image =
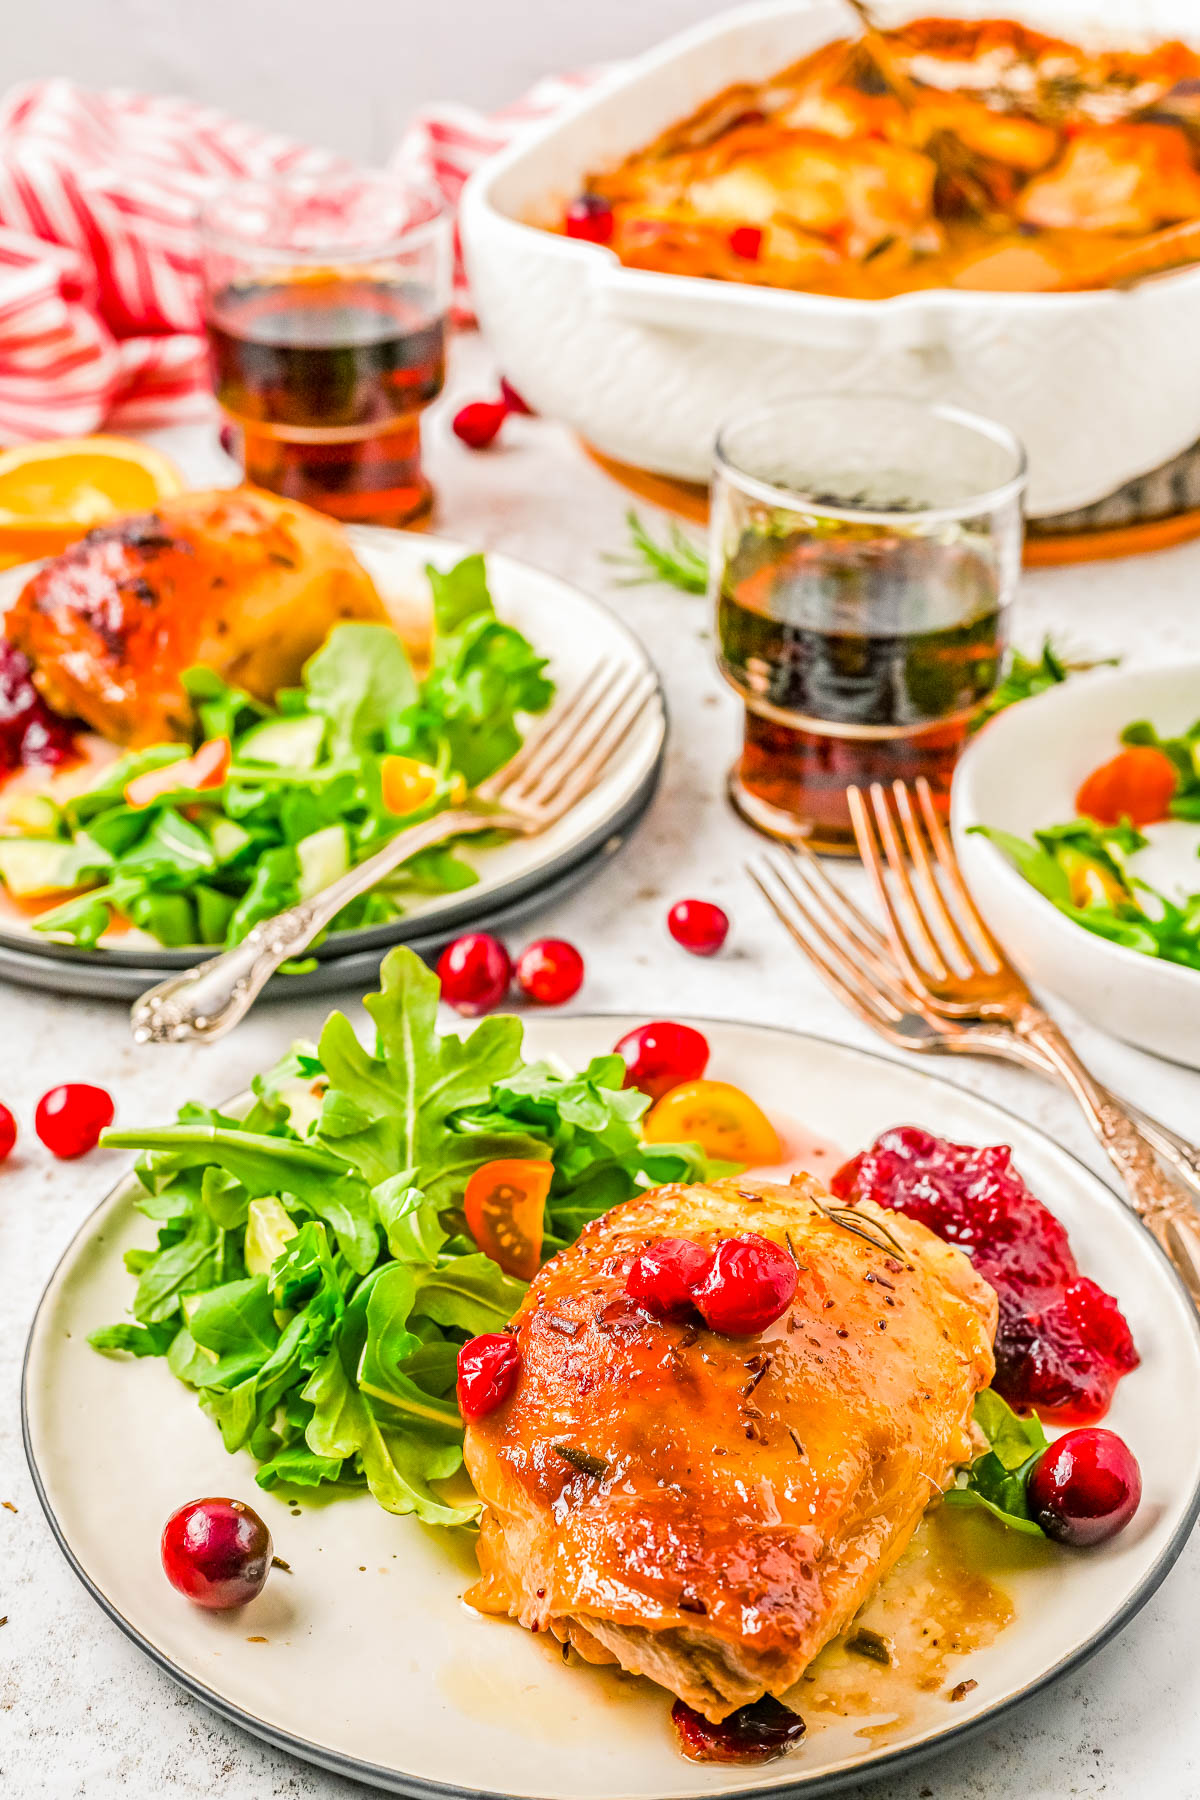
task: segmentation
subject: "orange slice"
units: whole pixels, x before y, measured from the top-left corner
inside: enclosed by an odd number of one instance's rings
[[[183,476],[170,460],[143,443],[114,436],[98,435],[86,438],[29,443],[0,454],[0,565],[55,554],[96,526],[125,513],[152,509],[161,499],[184,491]]]

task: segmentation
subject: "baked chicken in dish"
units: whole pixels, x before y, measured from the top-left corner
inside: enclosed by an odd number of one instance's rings
[[[190,736],[193,711],[180,679],[186,670],[201,663],[263,702],[298,681],[303,664],[341,619],[384,621],[387,615],[370,579],[354,557],[338,525],[307,507],[257,490],[239,489],[189,493],[163,500],[155,512],[130,516],[98,529],[40,568],[5,617],[5,635],[31,660],[35,685],[56,712],[82,720],[112,741],[135,747]]]
[[[928,1505],[971,1454],[968,1434],[975,1394],[991,1381],[997,1299],[963,1253],[915,1222],[866,1202],[848,1214],[809,1176],[785,1186],[746,1178],[653,1190],[611,1210],[541,1269],[512,1324],[522,1363],[510,1400],[466,1429],[466,1464],[483,1504],[474,1605],[570,1643],[590,1662],[611,1662],[655,1680],[712,1720],[792,1685],[826,1642],[842,1631],[909,1540]],[[649,1244],[683,1236],[707,1248],[746,1232],[786,1246],[798,1268],[794,1299],[771,1326],[744,1337],[653,1316],[625,1291],[629,1269]]]
[[[933,287],[1033,290],[1085,288],[1124,278],[1128,253],[1166,228],[1200,220],[1200,53],[1177,41],[1147,49],[1089,50],[1010,20],[925,19],[832,42],[764,81],[731,86],[615,167],[591,170],[560,220],[565,233],[607,246],[632,267],[870,299]],[[1200,250],[1200,224],[1195,246],[1164,242],[1157,262],[1166,268]]]

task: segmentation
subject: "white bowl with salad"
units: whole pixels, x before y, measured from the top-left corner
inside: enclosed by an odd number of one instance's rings
[[[951,808],[955,842],[974,896],[994,933],[1032,982],[1053,991],[1102,1028],[1153,1053],[1200,1069],[1200,661],[1088,674],[1000,714],[974,740],[956,772]]]

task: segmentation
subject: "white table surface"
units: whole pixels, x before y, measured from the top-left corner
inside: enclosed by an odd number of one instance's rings
[[[239,1089],[293,1037],[313,1034],[331,1004],[353,1005],[355,995],[261,1006],[231,1039],[212,1049],[135,1047],[121,1004],[68,999],[0,985],[0,1096],[19,1117],[22,1139],[0,1174],[0,1501],[0,1586],[0,1792],[14,1800],[273,1800],[280,1796],[346,1800],[367,1790],[294,1760],[221,1721],[150,1665],[93,1604],[59,1555],[39,1511],[20,1446],[18,1375],[29,1316],[61,1250],[125,1160],[100,1151],[77,1163],[56,1164],[34,1139],[30,1119],[40,1093],[64,1079],[100,1081],[114,1093],[122,1123],[167,1120],[188,1096],[214,1102]],[[449,535],[524,557],[608,599],[640,634],[663,673],[674,727],[664,781],[653,810],[630,845],[590,886],[528,925],[525,936],[564,935],[582,948],[589,973],[574,1010],[642,1010],[647,1017],[691,1013],[791,1026],[852,1043],[872,1043],[811,974],[742,872],[760,841],[730,813],[722,781],[737,744],[737,704],[716,677],[706,603],[663,587],[617,588],[603,554],[624,547],[626,498],[556,425],[511,420],[502,446],[483,456],[459,447],[447,428],[453,406],[491,391],[485,352],[470,339],[458,347],[451,394],[431,420],[428,460],[440,493],[438,524]],[[1200,1545],[1193,1541],[1157,1595],[1121,1636],[1074,1676],[962,1747],[904,1777],[853,1790],[860,1800],[1057,1800],[1087,1794],[1185,1800],[1200,1794],[1200,1661],[1194,1646],[1200,1606]],[[1060,644],[1145,662],[1200,652],[1200,543],[1150,557],[1025,576],[1017,609],[1017,641],[1035,650],[1048,630]],[[1129,1049],[1064,1014],[1078,1047],[1103,1079],[1193,1137],[1200,1133],[1200,1077]],[[1044,1082],[987,1063],[936,1069],[1020,1112],[1098,1167],[1090,1138],[1070,1102]],[[665,935],[667,906],[689,894],[717,899],[734,919],[726,952],[711,961],[686,956]],[[198,482],[230,479],[209,426],[157,434]]]

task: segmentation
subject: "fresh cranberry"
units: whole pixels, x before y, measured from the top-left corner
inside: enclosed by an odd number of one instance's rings
[[[66,1160],[81,1156],[96,1146],[102,1133],[113,1121],[115,1108],[111,1097],[104,1089],[87,1084],[73,1083],[58,1086],[46,1093],[38,1103],[35,1114],[36,1135],[55,1157]]]
[[[228,1498],[206,1498],[187,1503],[169,1517],[161,1537],[161,1560],[168,1579],[177,1590],[198,1605],[211,1610],[228,1610],[246,1605],[258,1595],[265,1583],[272,1561],[272,1539],[266,1524],[250,1506]]]
[[[1027,1495],[1030,1513],[1049,1537],[1073,1547],[1091,1547],[1120,1532],[1137,1511],[1143,1490],[1139,1464],[1123,1440],[1107,1429],[1085,1428],[1066,1432],[1044,1452],[1029,1477]]]
[[[532,408],[506,378],[501,377],[499,384],[502,398],[508,411],[514,415],[527,416],[536,416]]]
[[[466,445],[475,450],[484,450],[492,445],[500,431],[509,410],[504,401],[477,401],[467,404],[455,414],[452,423],[454,434]]]
[[[0,776],[23,766],[58,766],[78,754],[75,737],[69,724],[49,708],[33,684],[31,662],[9,641],[0,637]]]
[[[17,1137],[17,1129],[15,1117],[6,1105],[0,1102],[0,1163],[12,1153]]]
[[[768,1694],[760,1700],[737,1709],[716,1724],[679,1699],[673,1704],[671,1715],[683,1754],[694,1762],[759,1763],[778,1758],[803,1738],[806,1728],[804,1719]]]
[[[638,1027],[624,1036],[615,1047],[615,1052],[623,1057],[628,1068],[623,1086],[636,1088],[655,1099],[684,1082],[701,1079],[711,1054],[707,1040],[692,1027],[669,1021],[657,1021]]]
[[[584,977],[584,961],[578,950],[566,940],[544,939],[531,944],[517,959],[514,972],[517,985],[527,998],[539,1004],[552,1006],[564,1004],[580,990]]]
[[[694,1291],[695,1302],[710,1329],[727,1335],[744,1336],[759,1332],[779,1318],[794,1297],[798,1280],[797,1266],[789,1253],[774,1243],[753,1233],[723,1240],[717,1248],[708,1272]]]
[[[511,979],[512,968],[508,952],[500,941],[488,933],[468,933],[454,940],[443,952],[437,964],[443,999],[460,1013],[470,1016],[488,1013],[504,999]]]
[[[919,1127],[903,1126],[884,1132],[873,1145],[839,1170],[830,1184],[837,1197],[852,1201],[868,1198],[919,1220],[945,1240],[960,1246],[999,1295],[999,1324],[996,1336],[996,1389],[1017,1411],[1032,1411],[1063,1424],[1088,1425],[1105,1415],[1120,1377],[1138,1365],[1138,1353],[1116,1300],[1079,1271],[1065,1228],[1025,1185],[1006,1145],[968,1146],[939,1139]]]
[[[521,1354],[515,1339],[508,1333],[488,1333],[474,1337],[459,1349],[457,1360],[457,1394],[460,1411],[464,1418],[474,1420],[488,1415],[508,1399],[515,1385],[521,1369]]]
[[[763,232],[758,226],[738,226],[729,233],[729,246],[734,255],[745,260],[752,261],[758,260],[761,251]]]
[[[584,193],[573,200],[567,207],[565,222],[566,236],[602,245],[609,243],[614,235],[615,221],[611,204],[600,195],[593,193]]]
[[[687,899],[674,904],[668,915],[668,928],[672,937],[682,948],[697,956],[711,956],[721,949],[728,934],[730,923],[728,916],[721,908],[710,902]]]
[[[626,1278],[626,1292],[648,1311],[663,1319],[683,1319],[696,1313],[694,1292],[710,1268],[713,1260],[712,1253],[693,1241],[677,1238],[665,1238],[648,1246],[635,1259]]]

